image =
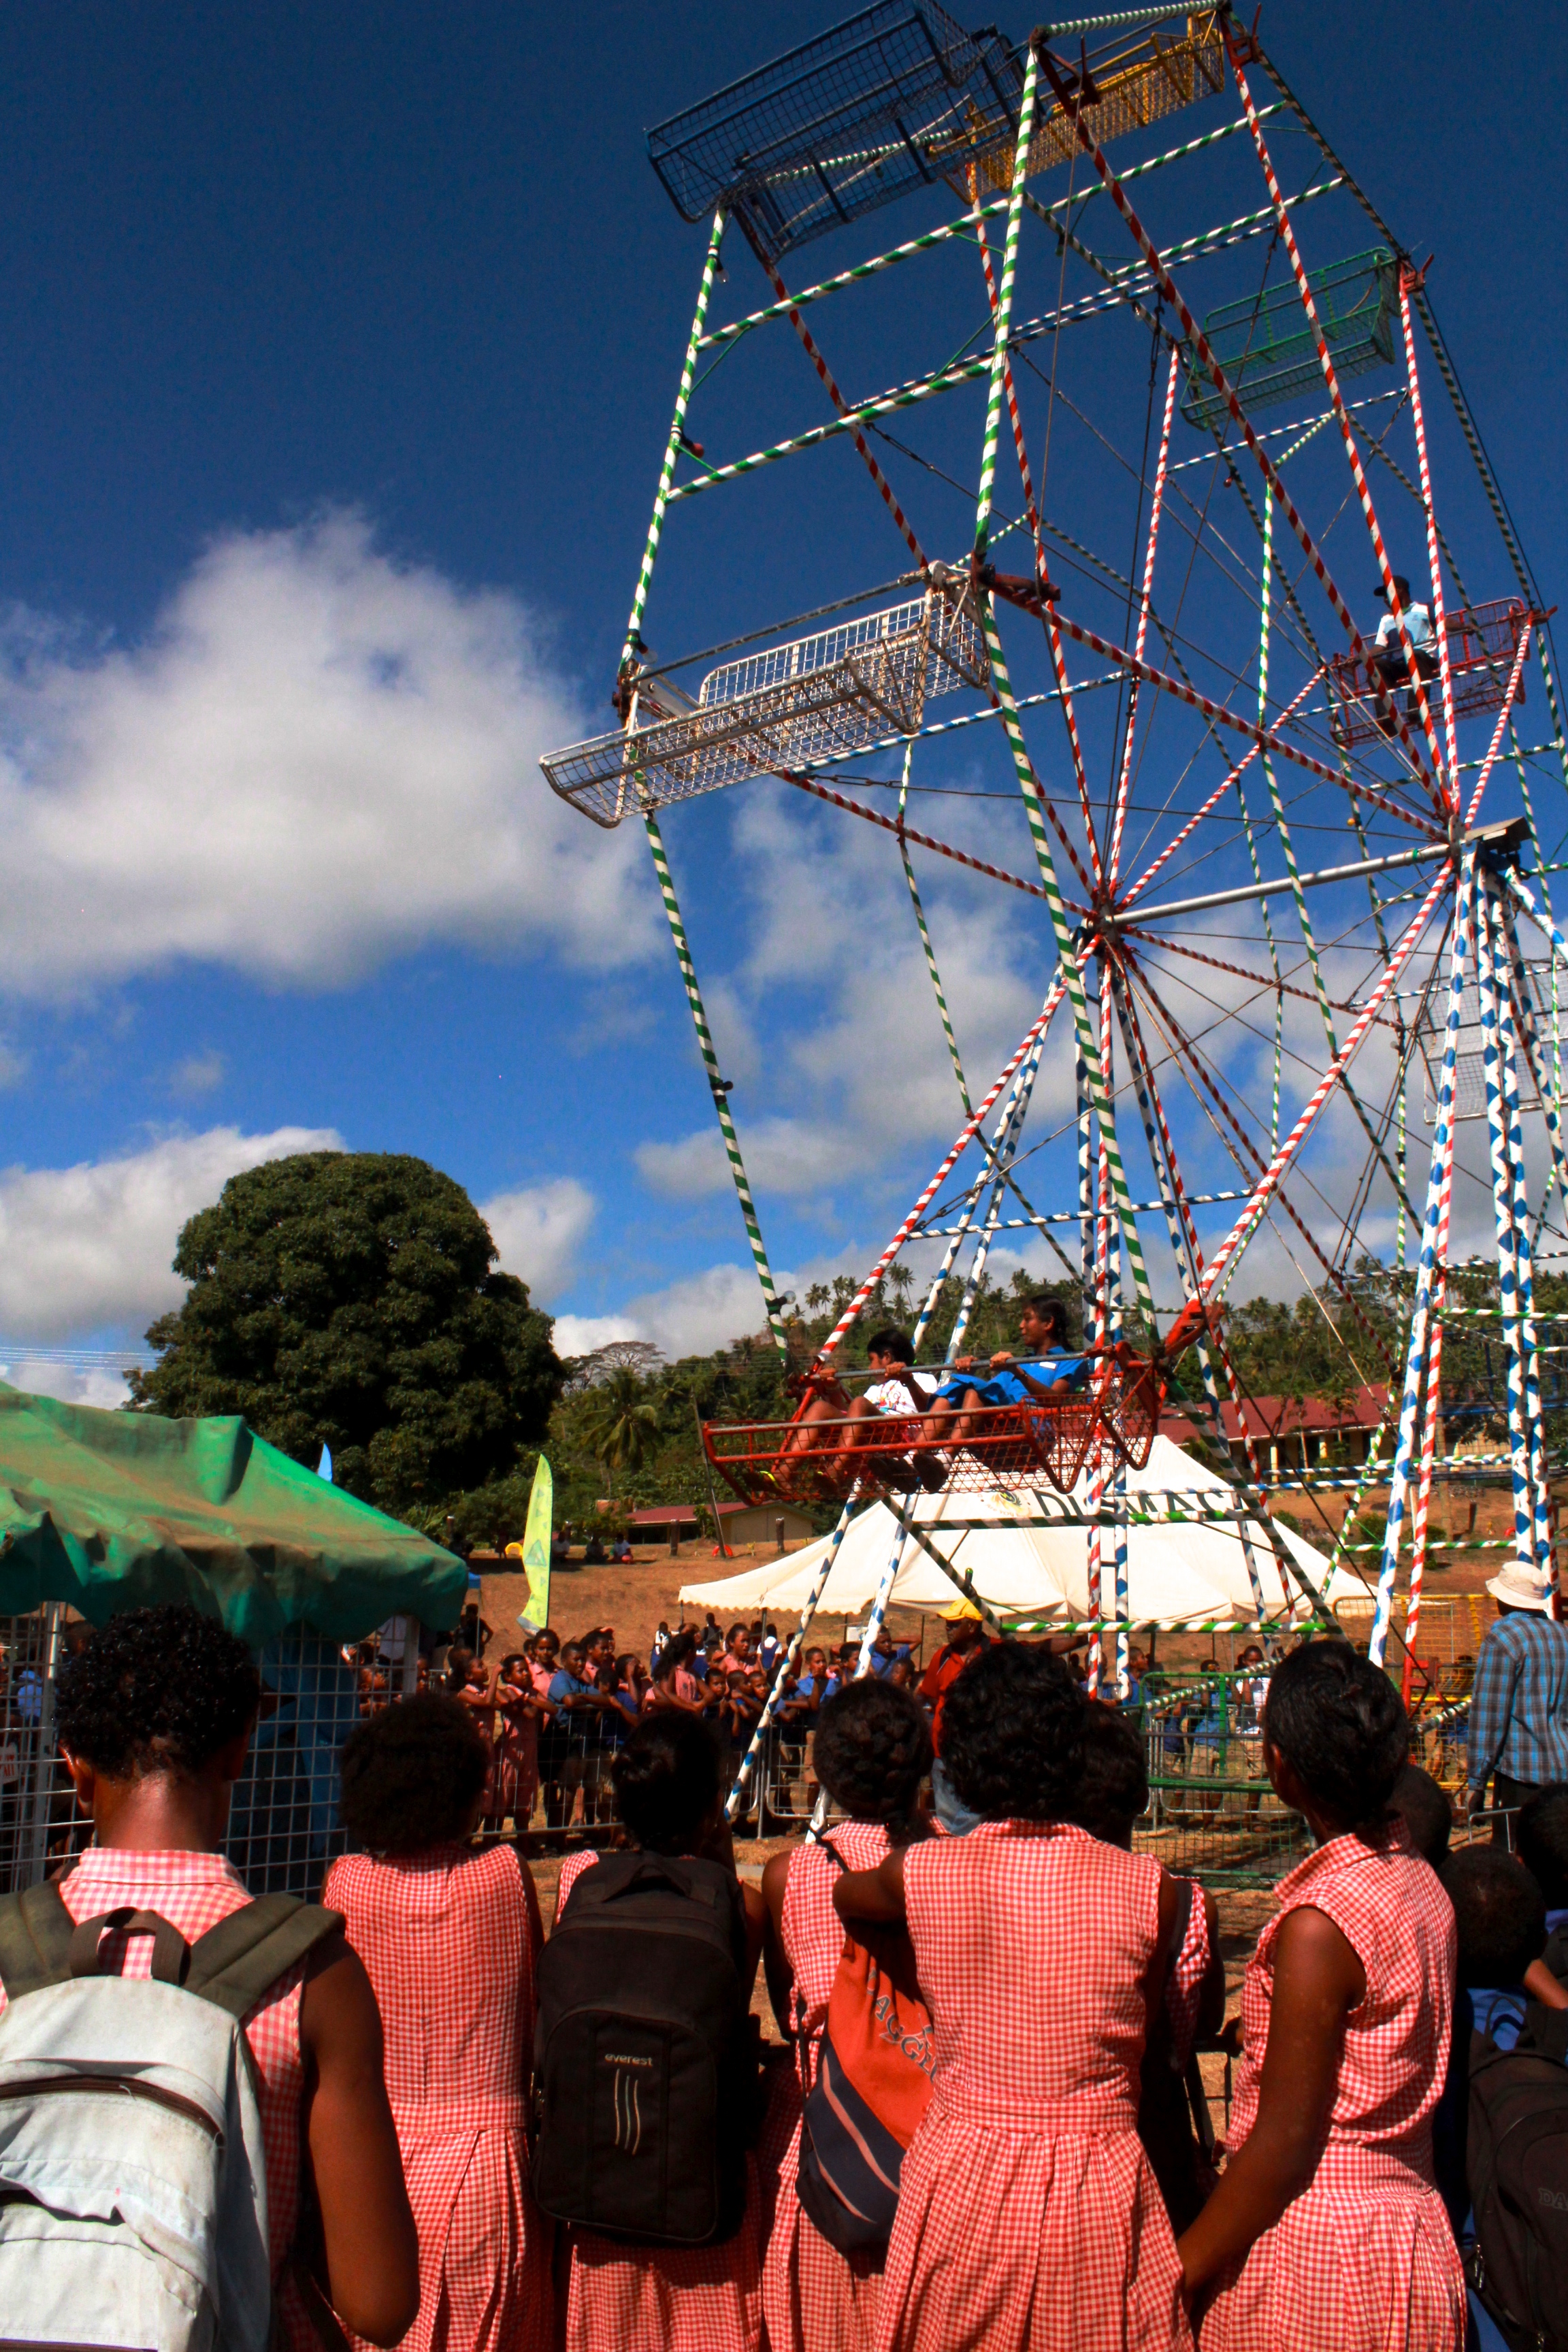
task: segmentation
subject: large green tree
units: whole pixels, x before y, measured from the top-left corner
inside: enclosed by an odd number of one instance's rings
[[[180,1234],[173,1268],[192,1286],[181,1308],[157,1320],[146,1335],[162,1360],[132,1380],[132,1407],[174,1416],[241,1413],[259,1433],[300,1461],[314,1464],[323,1443],[331,1446],[337,1483],[392,1513],[418,1512],[512,1471],[542,1437],[565,1370],[552,1349],[551,1319],[531,1307],[525,1285],[495,1268],[497,1252],[485,1223],[458,1182],[413,1156],[320,1151],[274,1160],[229,1179],[217,1202],[191,1218]]]

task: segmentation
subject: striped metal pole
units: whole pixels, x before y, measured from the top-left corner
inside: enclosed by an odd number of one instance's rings
[[[1115,985],[1116,1007],[1172,1249],[1187,1299],[1199,1297],[1203,1261],[1168,1128],[1128,991],[1118,982]],[[1196,1344],[1201,1379],[1215,1442],[1222,1454],[1229,1449],[1210,1346],[1201,1338]],[[1252,1472],[1260,1510],[1267,1520],[1267,1506],[1257,1480],[1258,1471],[1240,1391],[1222,1340],[1219,1347]],[[1246,1517],[1237,1522],[1257,1615],[1265,1613],[1261,1580]],[[1280,1570],[1287,1601],[1290,1597]]]
[[[1374,551],[1385,595],[1394,615],[1411,683],[1440,790],[1444,774],[1444,761],[1435,721],[1405,617],[1394,587],[1394,578],[1359,450],[1279,183],[1275,173],[1245,75],[1242,49],[1234,36],[1227,35],[1226,47],[1294,278],[1309,324],[1330,399],[1341,432],[1357,494]]]
[[[957,1043],[909,851],[905,817],[914,744],[912,737],[906,746],[898,808],[897,832],[903,869],[947,1045],[964,1111],[968,1115],[973,1108]]]
[[[1517,1063],[1514,1056],[1511,1011],[1503,1005],[1494,955],[1490,902],[1483,876],[1476,909],[1478,967],[1489,1133],[1510,1449],[1516,1551],[1522,1568],[1545,1570],[1545,1560],[1537,1557],[1538,1541],[1546,1537],[1544,1496],[1541,1494],[1540,1402],[1532,1316],[1529,1238],[1521,1166],[1516,1174],[1510,1129],[1518,1128]]]
[[[1134,658],[1141,661],[1144,654],[1157,545],[1163,506],[1176,391],[1180,371],[1180,348],[1173,343],[1145,551],[1138,623],[1133,649]],[[1106,863],[1110,883],[1117,881],[1126,817],[1140,685],[1135,676],[1131,683],[1122,751],[1109,849]]]
[[[1026,749],[991,597],[983,593],[978,600],[989,653],[993,690],[996,697],[1025,805],[1058,949],[1058,968],[1071,1007],[1089,1098],[1097,1118],[1140,1307],[1153,1323],[1155,1311],[1132,1203],[1117,1139],[1113,1107],[1100,1071],[1098,1041],[1089,1015],[1076,935],[1068,921],[1044,822],[1044,797]]]
[[[686,414],[692,389],[699,346],[717,271],[726,216],[721,207],[715,215],[710,236],[692,327],[682,368],[672,420],[619,665],[623,673],[633,660],[682,439]]]
[[[1437,1267],[1438,1235],[1446,1221],[1445,1204],[1452,1181],[1455,1073],[1461,1015],[1467,939],[1475,891],[1475,852],[1465,850],[1455,902],[1450,956],[1449,995],[1431,1162],[1385,1525],[1384,1543],[1369,1652],[1373,1664],[1383,1665],[1392,1615],[1400,1538],[1410,1479],[1410,1465],[1428,1355],[1427,1339]]]
[[[1016,1052],[963,1128],[942,1161],[841,1314],[837,1324],[816,1353],[820,1362],[831,1355],[856,1321],[880,1278],[915,1229],[933,1196],[967,1148],[1005,1087],[1023,1063],[1037,1035],[1047,1026],[1066,987],[1058,977],[1052,984],[1039,1016],[1031,1025]]]
[[[1032,47],[1027,57],[1021,98],[999,291],[994,310],[994,341],[973,541],[975,561],[984,562],[987,546],[1008,355],[1007,341],[1011,319],[1024,194],[1037,100],[1037,61]]]
[[[1457,803],[1458,766],[1450,652],[1447,639],[1438,533],[1432,488],[1426,436],[1416,358],[1410,296],[1415,274],[1403,261],[1399,267],[1399,295],[1406,362],[1406,381],[1416,443],[1421,495],[1426,516],[1428,567],[1432,599],[1431,614],[1436,640],[1447,764],[1447,796],[1452,805]]]
[[[769,1731],[782,1700],[785,1683],[795,1670],[806,1635],[829,1580],[854,1510],[858,1488],[852,1488],[843,1506],[827,1549],[802,1609],[799,1624],[792,1635],[726,1803],[726,1819],[733,1823],[741,1810],[748,1784],[756,1770]]]
[[[651,805],[644,807],[643,815],[657,876],[734,1187],[763,1294],[769,1328],[782,1360],[788,1366],[789,1351],[783,1318],[757,1213],[705,1012],[686,934],[656,815]]]
[[[1266,1168],[1230,1234],[1219,1245],[1204,1278],[1205,1298],[1216,1302],[1226,1286],[1241,1254],[1263,1216],[1283,1174],[1305,1139],[1328,1097],[1376,1019],[1384,1001],[1413,953],[1442,894],[1451,882],[1452,866],[1446,861],[1329,1066],[1316,1085],[1289,1136]]]

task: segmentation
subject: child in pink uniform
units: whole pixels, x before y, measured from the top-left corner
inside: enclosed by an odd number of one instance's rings
[[[420,2306],[402,2352],[548,2352],[553,2339],[551,2226],[535,2207],[527,2182],[524,2090],[531,2066],[535,1958],[543,1938],[532,1882],[512,1846],[472,1847],[491,1768],[489,1747],[462,1702],[437,1693],[411,1699],[370,1719],[349,1738],[342,1760],[343,1817],[353,1842],[371,1849],[336,1861],[328,1875],[324,1898],[344,1915],[348,1936],[375,1987],[385,2025],[385,2072],[419,2242]]]
[[[558,2252],[562,2352],[758,2352],[762,2336],[761,2261],[771,2226],[779,2151],[794,2113],[773,2095],[759,2145],[747,2154],[748,2190],[741,2227],[726,2242],[696,2247],[638,2246],[574,2225],[562,2232]],[[647,1852],[702,1856],[733,1868],[733,1845],[722,1812],[724,1789],[717,1744],[709,1729],[691,1716],[661,1712],[646,1717],[611,1764],[618,1813],[635,1844]],[[763,1924],[762,1900],[753,1888],[742,1886],[747,1926],[748,1990],[761,1951]],[[592,1851],[569,1856],[559,1878],[555,1916],[558,1922],[574,1884],[599,1858]],[[793,2091],[793,2077],[775,2068],[770,2072]]]
[[[911,1694],[873,1676],[842,1689],[822,1707],[816,1738],[816,1770],[821,1785],[848,1818],[832,1824],[822,1843],[808,1843],[769,1862],[762,1889],[769,1916],[764,1956],[770,1996],[782,2030],[793,2035],[802,2098],[812,2090],[836,1970],[845,1945],[844,1927],[832,1905],[833,1887],[844,1870],[873,1871],[896,1843],[901,1849],[923,1833],[917,1799],[932,1754],[925,1717]],[[821,2235],[803,2211],[794,2185],[799,2169],[799,2127],[785,2158],[763,2275],[763,2294],[770,2352],[872,2352],[883,2264],[880,2254],[841,2252]]]
[[[1262,1726],[1264,1768],[1284,1802],[1305,1815],[1319,1849],[1279,1886],[1280,1909],[1261,1935],[1243,1990],[1244,2068],[1232,2121],[1231,2158],[1216,2192],[1180,2242],[1187,2290],[1202,2315],[1202,2352],[1459,2352],[1465,2339],[1465,2293],[1458,2251],[1433,2176],[1432,2120],[1445,2080],[1455,1983],[1456,1942],[1453,1907],[1388,1802],[1409,1752],[1406,1716],[1388,1678],[1342,1642],[1317,1642],[1286,1658],[1271,1677]]]
[[[71,1920],[100,1923],[99,1971],[146,1979],[156,1965],[153,1935],[125,1927],[126,1914],[157,1914],[190,1946],[253,1899],[220,1852],[263,1691],[250,1651],[216,1620],[181,1603],[124,1612],[71,1648],[58,1672],[54,1729],[82,1812],[92,1821],[93,1844],[56,1884]],[[382,2020],[363,1966],[344,1940],[339,1929],[263,1992],[240,2021],[255,2064],[266,2158],[267,2210],[274,2288],[274,2345],[319,2350],[333,2318],[380,2347],[399,2344],[415,2317],[419,2286],[415,2237],[383,2075]],[[294,2244],[303,2185],[314,2196],[325,2260],[319,2273]]]
[[[937,2041],[932,2101],[907,2153],[878,2315],[875,2352],[1191,2352],[1175,2247],[1159,2189],[1138,2137],[1139,2071],[1149,2021],[1161,2007],[1178,1914],[1174,1885],[1158,1863],[1100,1842],[1063,1819],[1081,1776],[1086,1703],[1062,1664],[1040,1649],[1003,1642],[982,1653],[954,1683],[944,1699],[942,1759],[960,1801],[981,1818],[966,1836],[929,1840],[837,1882],[833,1900],[846,1920],[906,1920]]]

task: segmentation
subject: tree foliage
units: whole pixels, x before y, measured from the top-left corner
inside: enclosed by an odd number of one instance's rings
[[[497,1252],[486,1224],[458,1182],[414,1156],[321,1151],[271,1161],[228,1180],[217,1202],[189,1220],[180,1234],[173,1267],[192,1286],[180,1309],[158,1319],[146,1335],[162,1360],[132,1379],[132,1408],[176,1416],[236,1413],[296,1459],[314,1465],[323,1442],[331,1448],[336,1482],[389,1512],[426,1517],[453,1497],[518,1471],[542,1440],[566,1371],[552,1348],[550,1318],[531,1307],[525,1285],[495,1268]]]

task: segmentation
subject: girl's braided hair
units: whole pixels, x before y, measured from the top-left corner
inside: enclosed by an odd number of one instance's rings
[[[873,1675],[848,1684],[825,1703],[820,1711],[815,1746],[816,1776],[830,1796],[850,1818],[885,1823],[895,1844],[908,1843],[914,1834],[919,1789],[931,1764],[931,1742],[924,1714],[910,1692]]]

